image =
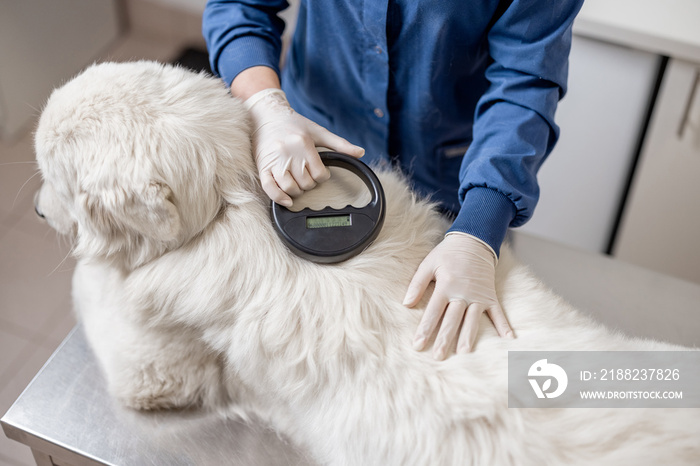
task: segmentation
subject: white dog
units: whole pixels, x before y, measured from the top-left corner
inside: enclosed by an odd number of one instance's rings
[[[218,80],[169,66],[141,63],[95,65],[52,94],[42,114],[36,136],[36,153],[45,182],[37,198],[37,210],[59,232],[74,235],[74,253],[78,261],[73,283],[75,308],[105,373],[111,393],[128,406],[142,410],[199,405],[223,410],[230,406],[262,418],[307,451],[318,463],[340,465],[537,465],[699,464],[700,456],[700,416],[693,409],[508,409],[507,404],[507,350],[671,350],[679,347],[615,335],[586,318],[549,291],[504,249],[497,271],[498,295],[518,338],[501,339],[483,315],[475,352],[436,362],[428,352],[415,352],[410,345],[428,297],[414,310],[400,304],[417,265],[441,238],[447,225],[428,203],[415,198],[399,174],[379,170],[388,203],[384,228],[375,242],[363,254],[338,265],[318,265],[293,256],[277,237],[269,217],[269,202],[260,187],[251,153],[246,110]],[[334,171],[332,179],[308,195],[345,203],[351,195],[360,206],[368,194]]]

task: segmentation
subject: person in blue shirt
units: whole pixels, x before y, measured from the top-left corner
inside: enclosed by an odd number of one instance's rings
[[[203,33],[209,50],[211,69],[229,85],[232,95],[245,100],[254,123],[253,144],[262,185],[269,197],[282,205],[291,205],[293,197],[329,178],[329,171],[321,162],[315,147],[324,147],[374,162],[395,164],[408,174],[416,191],[432,198],[454,221],[442,242],[422,261],[409,287],[403,304],[415,307],[432,281],[436,284],[415,337],[414,348],[422,351],[435,329],[439,330],[432,350],[436,359],[444,359],[455,341],[457,353],[469,352],[474,346],[481,315],[486,311],[500,336],[513,338],[513,334],[495,293],[495,266],[508,228],[520,226],[531,217],[539,195],[536,173],[558,139],[559,129],[553,120],[556,108],[566,89],[572,23],[584,0],[439,0],[397,0],[349,1],[301,0],[296,27],[284,67],[280,69],[281,37],[285,23],[276,15],[289,5],[283,0],[209,0],[203,16]]]

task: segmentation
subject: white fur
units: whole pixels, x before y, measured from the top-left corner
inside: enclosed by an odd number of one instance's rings
[[[222,410],[234,409],[264,419],[305,449],[320,463],[338,465],[541,465],[696,464],[700,455],[698,411],[689,409],[507,409],[507,350],[671,350],[680,347],[616,335],[579,313],[546,288],[504,248],[497,272],[497,290],[517,339],[501,339],[483,316],[475,352],[435,362],[429,352],[414,352],[410,344],[426,303],[409,310],[400,301],[419,262],[442,237],[446,224],[427,202],[416,199],[401,176],[389,170],[378,170],[389,203],[384,227],[376,242],[361,255],[339,265],[319,265],[294,257],[277,238],[269,219],[268,202],[259,187],[251,155],[246,112],[217,80],[168,66],[141,63],[95,65],[54,93],[42,114],[36,137],[37,156],[45,181],[37,206],[58,231],[75,235],[74,302],[90,342],[106,374],[111,393],[129,407],[151,409],[197,405]],[[366,198],[366,193],[334,170],[332,180],[306,195],[309,203]]]

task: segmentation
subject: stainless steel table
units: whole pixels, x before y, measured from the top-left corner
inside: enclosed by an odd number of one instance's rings
[[[139,413],[121,408],[107,396],[102,376],[78,326],[65,340],[1,421],[6,435],[31,447],[38,465],[85,465],[89,464],[140,465],[310,465],[308,458],[267,429],[196,412]],[[651,337],[691,346],[700,346],[700,285],[684,282],[602,256],[580,251],[520,233],[509,236],[515,255],[556,292],[578,308],[611,327],[635,336]]]

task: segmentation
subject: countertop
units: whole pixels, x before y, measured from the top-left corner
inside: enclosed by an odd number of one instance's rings
[[[700,64],[700,0],[586,0],[574,24],[574,30],[576,34],[610,42],[662,55],[683,59]]]

